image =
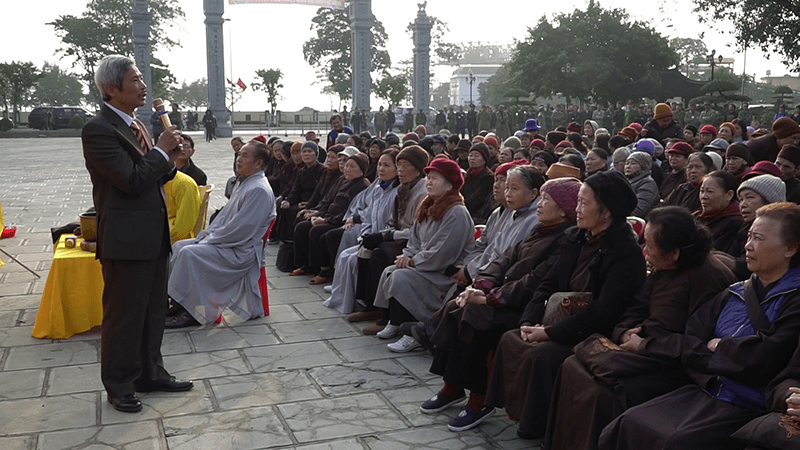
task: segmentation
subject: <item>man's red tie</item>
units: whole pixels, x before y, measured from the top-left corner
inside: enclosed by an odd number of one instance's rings
[[[150,150],[150,144],[149,146],[145,136],[136,120],[131,122],[131,128],[145,154]]]

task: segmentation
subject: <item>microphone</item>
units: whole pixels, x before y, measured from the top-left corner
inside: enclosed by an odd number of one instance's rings
[[[172,126],[169,116],[166,113],[163,101],[161,98],[155,98],[153,101],[153,107],[157,114],[158,113],[161,120],[162,124],[165,129]]]

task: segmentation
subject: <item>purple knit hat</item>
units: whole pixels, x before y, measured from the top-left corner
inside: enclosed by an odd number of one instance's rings
[[[541,192],[548,194],[569,217],[575,217],[575,210],[577,206],[578,198],[578,192],[582,184],[580,180],[570,177],[558,178],[547,181],[541,188]]]

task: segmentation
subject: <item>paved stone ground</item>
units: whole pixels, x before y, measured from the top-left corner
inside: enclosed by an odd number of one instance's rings
[[[440,388],[441,379],[427,372],[432,357],[420,351],[397,355],[386,350],[385,341],[362,335],[358,326],[346,322],[340,313],[323,307],[323,289],[307,285],[308,277],[289,277],[268,265],[271,316],[242,323],[231,316],[221,325],[166,332],[163,345],[166,367],[174,376],[195,379],[195,389],[187,394],[143,393],[144,412],[133,414],[118,413],[107,403],[99,376],[99,328],[62,341],[32,339],[31,332],[53,251],[48,228],[70,222],[91,205],[91,184],[83,163],[79,138],[0,139],[0,197],[7,225],[19,226],[16,238],[1,240],[0,247],[36,270],[43,278],[37,279],[4,256],[5,266],[0,269],[0,449],[174,449],[446,449],[523,448],[528,444],[516,438],[516,428],[501,412],[477,429],[463,433],[448,432],[445,422],[459,411],[457,407],[435,415],[422,415],[417,406]],[[231,174],[232,155],[226,139],[207,144],[199,135],[195,162],[207,172],[211,183],[222,186]],[[221,188],[212,193],[211,210],[225,204]],[[270,263],[274,263],[276,247],[270,247]]]

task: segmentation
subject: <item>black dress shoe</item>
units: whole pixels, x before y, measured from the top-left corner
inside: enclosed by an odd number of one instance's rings
[[[181,328],[200,325],[200,323],[192,317],[189,313],[184,311],[173,317],[169,317],[165,319],[165,328]]]
[[[116,398],[109,396],[108,401],[115,409],[122,412],[129,413],[138,412],[142,410],[142,404],[136,396],[132,394],[126,394]]]
[[[193,382],[190,380],[178,380],[173,376],[172,376],[167,380],[152,384],[141,385],[137,387],[137,392],[183,392],[191,390],[193,387]]]

